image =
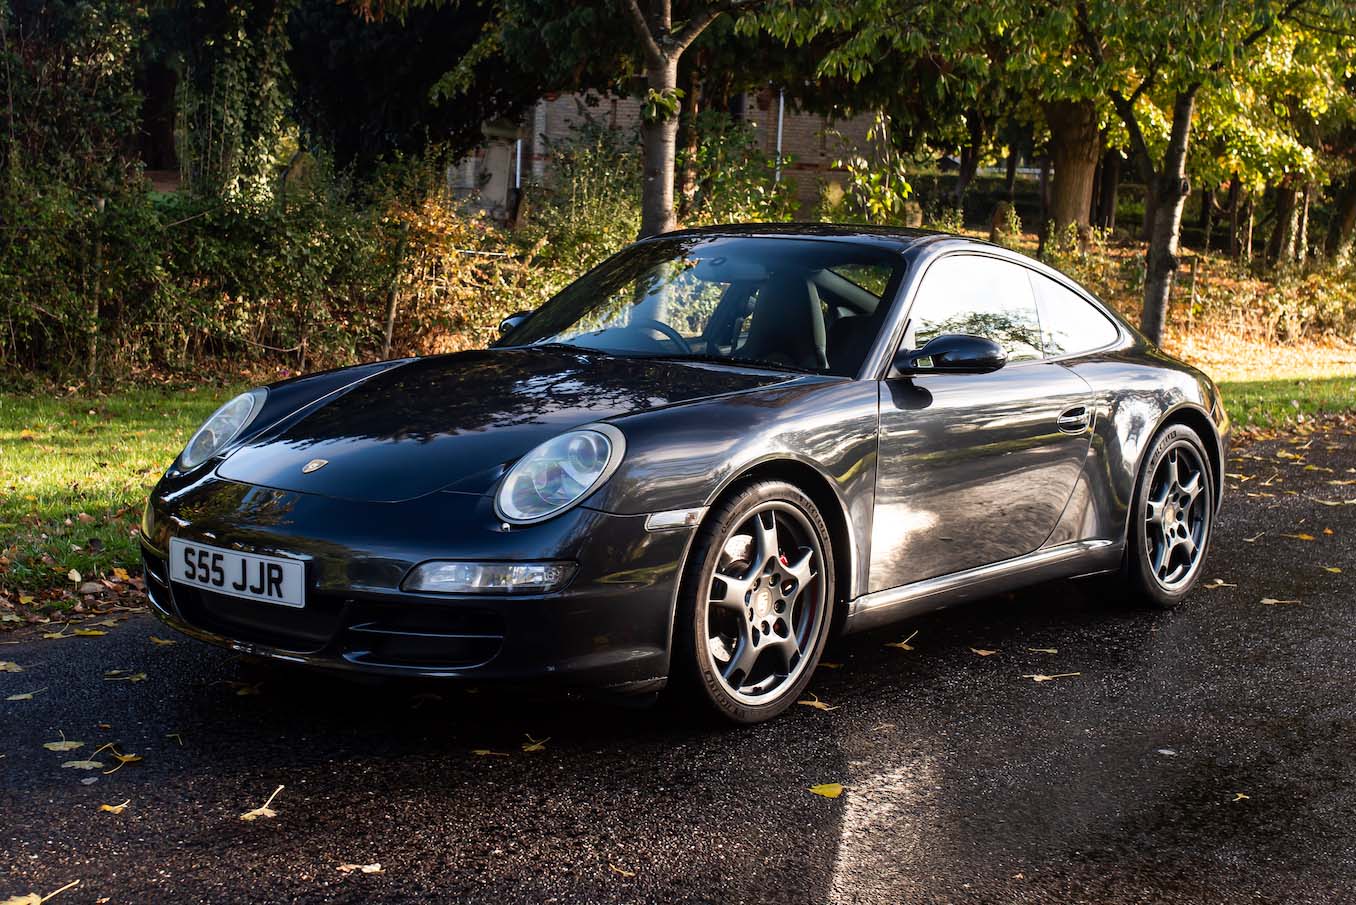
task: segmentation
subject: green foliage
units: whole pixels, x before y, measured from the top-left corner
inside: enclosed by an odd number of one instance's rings
[[[749,123],[740,121],[723,112],[705,110],[695,120],[698,138],[695,156],[689,161],[685,150],[677,163],[680,171],[690,164],[696,168],[697,190],[685,222],[692,226],[720,223],[787,221],[793,217],[798,207],[794,183],[786,178],[776,181],[777,162],[758,148],[756,131]],[[782,161],[783,170],[790,164],[789,158]]]
[[[865,147],[852,148],[845,157],[834,162],[835,167],[847,171],[845,209],[835,212],[845,219],[884,224],[897,223],[904,214],[906,201],[912,193],[904,160],[890,140],[890,116],[878,110],[866,135]]]

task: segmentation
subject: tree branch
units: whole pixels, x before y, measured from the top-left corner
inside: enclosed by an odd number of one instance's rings
[[[662,65],[666,62],[664,54],[659,45],[656,41],[644,14],[639,5],[637,0],[622,0],[623,8],[631,22],[634,29],[642,43],[645,56],[650,63],[657,66]]]
[[[704,8],[689,19],[680,31],[670,39],[671,52],[675,55],[680,54],[717,18],[725,12],[727,7],[722,5]]]

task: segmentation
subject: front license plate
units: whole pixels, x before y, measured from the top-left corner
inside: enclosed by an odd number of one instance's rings
[[[304,564],[291,559],[238,552],[176,538],[170,540],[171,577],[175,581],[225,594],[296,608],[304,607]]]

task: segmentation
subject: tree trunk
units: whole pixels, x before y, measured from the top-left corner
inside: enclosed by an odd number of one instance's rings
[[[1148,252],[1141,329],[1156,344],[1162,341],[1175,273],[1180,263],[1177,255],[1183,206],[1190,193],[1190,184],[1186,174],[1186,164],[1195,99],[1199,86],[1192,86],[1176,94],[1169,142],[1164,155],[1163,165],[1152,185],[1152,193],[1155,197],[1155,211]]]
[[[1040,206],[1040,219],[1037,254],[1039,258],[1044,252],[1045,245],[1050,232],[1050,204],[1051,194],[1050,190],[1051,160],[1049,154],[1041,156],[1038,183],[1038,191]]]
[[[1242,248],[1243,256],[1244,261],[1251,263],[1254,237],[1255,199],[1252,195],[1249,195],[1246,206],[1247,210],[1247,217],[1246,226]]]
[[[1202,245],[1204,250],[1209,251],[1214,222],[1214,188],[1207,187],[1202,190],[1201,200],[1202,206],[1200,219],[1203,236]]]
[[[700,133],[697,126],[697,118],[700,112],[701,100],[700,59],[691,66],[688,75],[685,101],[680,122],[680,136],[684,151],[684,163],[680,179],[678,221],[685,222],[693,214],[698,188],[698,178],[697,157],[700,151]]]
[[[677,115],[666,115],[662,113],[652,119],[642,119],[641,133],[644,169],[640,237],[652,236],[675,229],[676,221],[674,206],[674,176],[678,122]],[[647,70],[647,83],[649,88],[662,95],[671,96],[677,87],[677,60],[670,60],[662,64],[650,66]]]
[[[1053,180],[1050,213],[1056,234],[1062,235],[1069,224],[1088,227],[1095,171],[1100,152],[1100,139],[1096,106],[1090,101],[1057,101],[1043,105],[1051,136],[1050,146],[1053,166]]]
[[[1103,161],[1103,176],[1098,210],[1095,224],[1106,230],[1114,230],[1116,223],[1116,211],[1123,158],[1121,151],[1114,149],[1107,152]]]
[[[92,255],[92,266],[93,285],[88,304],[88,320],[86,334],[86,377],[91,384],[96,380],[98,371],[98,359],[99,317],[104,275],[103,256],[103,224],[106,201],[103,197],[96,199],[95,206],[94,233]]]
[[[1335,200],[1335,209],[1325,241],[1325,252],[1328,257],[1334,259],[1340,257],[1348,251],[1353,235],[1356,231],[1356,174],[1351,174],[1346,179]]]
[[[1266,261],[1271,266],[1281,266],[1294,260],[1297,205],[1297,192],[1288,179],[1276,189],[1275,222],[1266,249]]]
[[[1239,256],[1239,220],[1241,201],[1239,178],[1237,173],[1233,173],[1231,177],[1227,201],[1229,217],[1229,253],[1235,261]]]
[[[1018,166],[1018,154],[1014,151],[1010,151],[1006,159],[1005,189],[1009,203],[1014,200],[1015,192],[1015,184]]]
[[[1140,232],[1140,239],[1147,242],[1151,240],[1155,219],[1157,202],[1157,198],[1152,180],[1145,186],[1144,195],[1144,209]]]
[[[1312,187],[1312,183],[1305,183],[1302,194],[1302,201],[1298,215],[1298,226],[1296,237],[1295,259],[1301,266],[1306,262],[1308,250],[1308,227]]]

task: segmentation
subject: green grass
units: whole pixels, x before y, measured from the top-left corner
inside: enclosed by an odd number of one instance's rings
[[[1228,382],[1220,384],[1225,404],[1236,428],[1259,427],[1279,427],[1295,421],[1300,414],[1307,417],[1356,411],[1356,375],[1308,379],[1281,379]]]
[[[0,395],[0,554],[10,561],[0,565],[0,590],[36,590],[72,585],[67,572],[76,569],[84,580],[109,575],[116,566],[134,571],[139,559],[136,531],[147,492],[178,453],[191,433],[234,390],[215,386],[193,391],[126,389],[107,396]]]
[[[0,554],[10,562],[0,565],[0,590],[36,592],[49,588],[71,587],[68,571],[75,569],[84,580],[108,575],[119,566],[135,573],[138,560],[136,532],[146,494],[198,424],[235,390],[210,386],[195,391],[134,388],[99,397],[0,394]],[[1308,416],[1356,410],[1356,376],[1315,379],[1285,379],[1224,383],[1221,390],[1236,427],[1280,427],[1302,415]]]

